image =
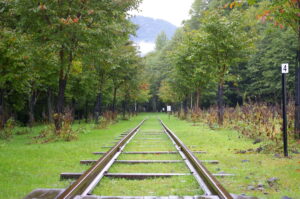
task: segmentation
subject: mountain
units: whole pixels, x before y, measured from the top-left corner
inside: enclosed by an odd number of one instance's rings
[[[164,20],[160,19],[155,19],[148,17],[141,16],[138,16],[131,18],[131,21],[139,27],[137,31],[137,37],[132,37],[131,39],[136,42],[140,42],[155,43],[155,42],[157,35],[163,31],[165,32],[169,40],[170,39],[171,39],[175,32],[177,28],[176,26]]]

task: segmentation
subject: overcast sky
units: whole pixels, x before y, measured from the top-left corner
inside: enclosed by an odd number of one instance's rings
[[[177,26],[180,26],[182,21],[189,18],[189,11],[194,0],[143,0],[143,1],[140,5],[140,9],[139,7],[140,12],[133,12],[133,14],[145,16],[154,18],[163,19]]]
[[[152,18],[165,20],[173,24],[178,27],[181,26],[182,21],[188,19],[189,17],[189,11],[191,7],[194,0],[142,0],[144,1],[140,4],[139,11],[134,11],[130,13],[134,15],[139,15]],[[140,42],[138,45],[140,46],[140,51],[142,52],[142,56],[149,52],[153,50],[154,50],[155,44],[153,43]]]

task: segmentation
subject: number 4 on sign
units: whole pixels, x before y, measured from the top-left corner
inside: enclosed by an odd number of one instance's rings
[[[289,64],[282,64],[282,73],[285,74],[289,73]]]

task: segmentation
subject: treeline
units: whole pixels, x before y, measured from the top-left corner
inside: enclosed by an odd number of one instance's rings
[[[31,0],[8,1],[4,0],[0,2],[0,130],[4,128],[9,117],[26,124],[32,125],[36,122],[54,122],[57,134],[61,129],[64,116],[67,112],[71,113],[73,118],[98,121],[100,116],[106,111],[111,111],[114,118],[118,110],[123,112],[124,117],[126,112],[137,110],[137,104],[148,100],[148,84],[143,77],[143,71],[144,63],[133,43],[129,40],[129,36],[135,33],[137,27],[130,22],[128,11],[137,8],[139,0],[130,0],[126,1],[118,0],[110,1],[87,0],[69,1],[65,0],[51,1],[43,0],[39,1]]]
[[[160,110],[166,104],[171,104],[178,110],[182,110],[186,115],[189,109],[195,111],[213,106],[218,106],[217,116],[219,125],[223,125],[224,107],[229,106],[233,107],[247,103],[264,103],[270,105],[276,105],[281,103],[281,63],[289,63],[290,69],[288,76],[288,98],[290,103],[295,104],[296,99],[295,120],[296,131],[300,125],[299,104],[299,93],[295,93],[299,87],[299,63],[296,58],[299,51],[299,44],[297,39],[299,34],[299,18],[298,14],[300,2],[286,0],[271,2],[267,0],[238,2],[229,0],[195,0],[191,10],[191,19],[184,22],[183,27],[178,30],[172,39],[168,40],[163,32],[157,37],[156,50],[145,58],[148,72],[153,80],[151,87],[153,109]]]

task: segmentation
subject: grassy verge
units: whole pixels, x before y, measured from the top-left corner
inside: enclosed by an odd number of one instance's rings
[[[173,146],[165,143],[166,135],[146,135],[142,133],[161,133],[161,128],[158,124],[156,118],[160,117],[178,136],[191,150],[203,150],[209,153],[196,155],[200,160],[220,160],[220,165],[205,164],[212,173],[224,172],[236,174],[235,177],[218,178],[231,193],[253,195],[262,198],[279,198],[286,196],[296,199],[300,196],[299,182],[300,178],[300,155],[292,154],[289,159],[283,158],[273,154],[260,154],[248,149],[257,149],[261,144],[253,144],[253,140],[247,139],[235,131],[222,129],[212,130],[201,124],[194,125],[173,117],[169,119],[167,115],[161,114],[142,114],[128,121],[122,121],[103,130],[94,130],[91,125],[81,124],[87,129],[85,134],[81,134],[78,140],[71,142],[62,142],[42,144],[28,144],[43,126],[33,128],[31,134],[14,136],[11,141],[0,141],[0,198],[11,199],[22,198],[35,188],[64,188],[69,185],[70,181],[59,181],[59,173],[64,172],[83,172],[88,167],[79,164],[79,160],[90,159],[96,159],[100,156],[92,155],[91,152],[109,150],[100,148],[103,146],[109,146],[117,135],[135,126],[145,117],[150,117],[142,128],[140,133],[134,138],[135,142],[147,143],[154,147],[144,148],[139,151],[154,150],[175,150]],[[184,176],[161,179],[149,179],[142,181],[105,178],[94,192],[103,195],[192,195],[202,194],[192,176]],[[165,165],[155,164],[151,166],[144,164],[131,167],[124,165],[118,164],[111,168],[113,172],[152,172],[160,167],[162,171],[184,172],[186,168],[176,164]],[[177,160],[181,157],[175,154],[161,155],[139,155],[123,154],[118,159],[125,160]],[[161,143],[137,139],[140,138],[158,138],[162,138]],[[138,150],[137,145],[128,145],[127,151]],[[272,178],[277,178],[277,181],[267,182]],[[76,124],[75,128],[80,126]]]
[[[261,198],[280,198],[284,196],[290,197],[294,199],[300,198],[300,191],[299,187],[300,177],[300,154],[291,154],[290,158],[282,158],[282,156],[277,154],[263,154],[252,151],[258,148],[265,143],[253,144],[253,140],[244,137],[235,131],[226,129],[212,130],[205,125],[197,124],[196,126],[191,123],[186,122],[173,117],[170,119],[164,115],[160,115],[161,119],[167,124],[190,149],[197,150],[204,150],[208,152],[207,154],[197,154],[197,158],[205,160],[220,160],[220,165],[211,165],[207,164],[208,169],[213,173],[223,172],[236,174],[236,177],[224,178],[218,178],[223,185],[232,193],[242,194],[243,193]],[[271,179],[276,178],[277,180]]]
[[[91,128],[92,125],[88,125],[84,124],[80,125],[76,124],[75,127],[83,126],[87,129],[85,134],[80,134],[78,140],[70,142],[61,142],[42,144],[29,144],[32,140],[44,126],[37,127],[33,128],[31,133],[26,135],[15,135],[11,141],[0,141],[0,194],[0,198],[11,199],[22,198],[34,189],[39,188],[64,188],[68,186],[70,182],[59,180],[59,174],[63,172],[83,172],[87,167],[79,164],[79,161],[85,159],[96,159],[97,156],[90,154],[93,152],[98,151],[102,151],[101,146],[107,145],[107,143],[113,142],[115,137],[126,130],[135,127],[145,116],[138,116],[129,121],[121,121],[118,123],[109,127],[108,129],[98,130]]]

